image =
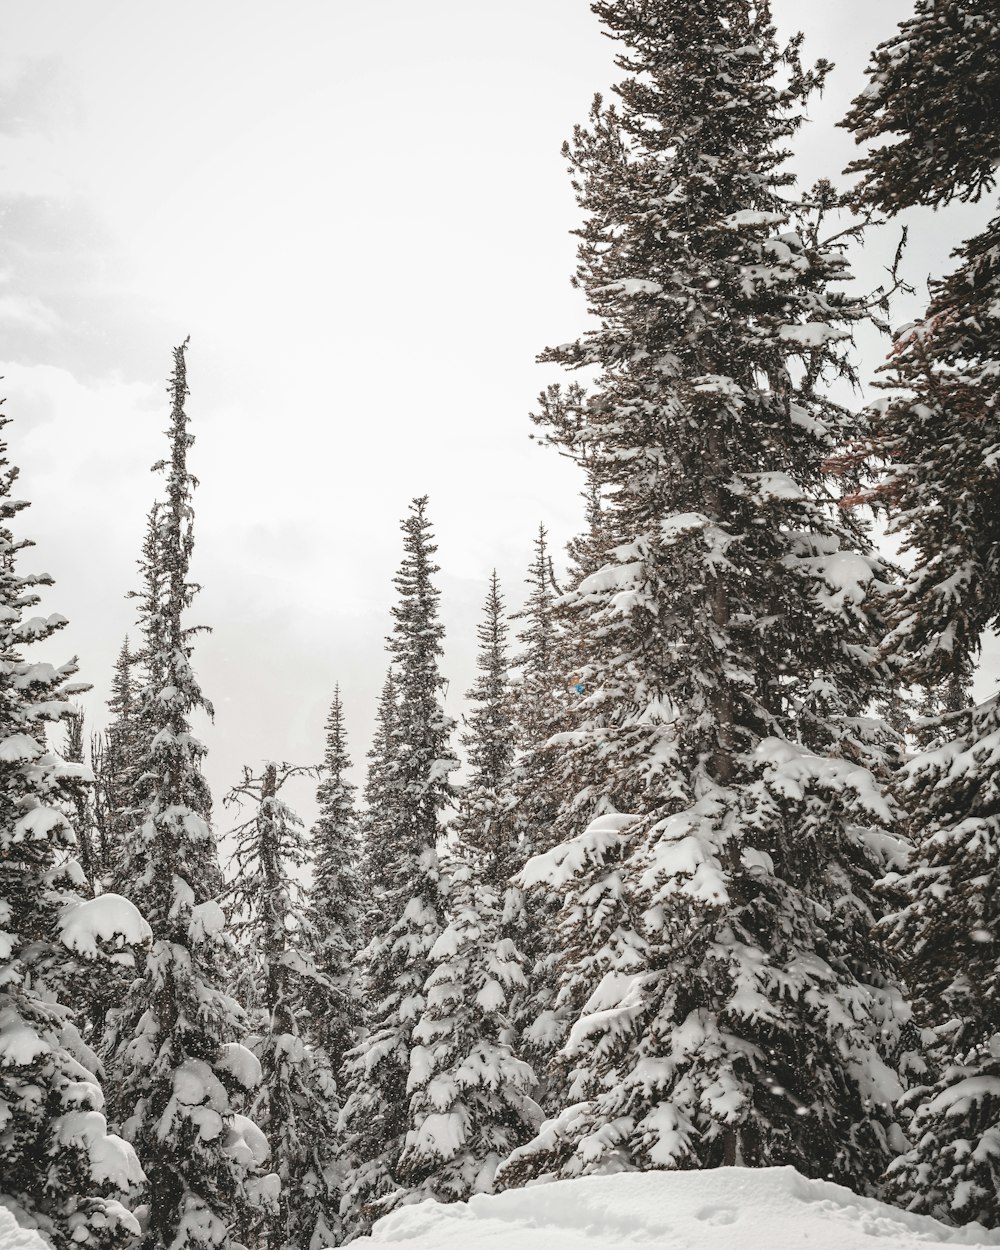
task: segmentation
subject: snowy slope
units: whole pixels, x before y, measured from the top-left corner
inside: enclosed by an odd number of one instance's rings
[[[0,1195],[0,1250],[52,1250],[36,1230],[21,1227],[16,1221],[12,1212],[4,1203]]]
[[[655,1250],[899,1250],[938,1245],[1000,1246],[1000,1230],[988,1231],[976,1226],[958,1230],[857,1195],[835,1184],[805,1179],[792,1168],[722,1169],[699,1172],[626,1174],[561,1181],[491,1196],[475,1196],[468,1204],[442,1205],[427,1203],[406,1207],[378,1222],[370,1238],[359,1239],[353,1245],[404,1243],[408,1250],[626,1250],[631,1247]]]

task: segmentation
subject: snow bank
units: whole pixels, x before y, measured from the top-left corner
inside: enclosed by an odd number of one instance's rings
[[[11,1210],[4,1203],[0,1195],[0,1250],[52,1250],[48,1244],[36,1230],[22,1227],[17,1223]]]
[[[404,1243],[413,1250],[614,1250],[631,1247],[662,1250],[776,1250],[799,1246],[814,1250],[908,1250],[937,1245],[1000,1245],[1000,1230],[988,1231],[976,1225],[959,1230],[857,1195],[839,1185],[805,1179],[791,1167],[762,1169],[719,1169],[701,1172],[627,1174],[562,1181],[490,1196],[475,1196],[466,1204],[442,1205],[427,1202],[404,1208],[378,1221],[370,1237],[357,1240],[354,1245]]]

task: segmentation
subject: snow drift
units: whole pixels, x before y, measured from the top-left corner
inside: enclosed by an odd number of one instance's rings
[[[358,1239],[353,1245],[403,1243],[413,1250],[614,1250],[631,1247],[661,1250],[786,1250],[796,1246],[815,1250],[873,1250],[872,1237],[880,1238],[877,1250],[908,1250],[935,1245],[1000,1246],[1000,1230],[989,1231],[977,1225],[956,1228],[859,1196],[837,1184],[806,1179],[791,1167],[762,1169],[724,1168],[701,1172],[631,1173],[546,1183],[493,1196],[477,1196],[464,1204],[443,1205],[427,1202],[403,1208],[377,1222],[370,1237]]]
[[[0,1195],[0,1250],[50,1250],[50,1247],[36,1230],[23,1227],[18,1224],[13,1213],[4,1203],[2,1195]]]

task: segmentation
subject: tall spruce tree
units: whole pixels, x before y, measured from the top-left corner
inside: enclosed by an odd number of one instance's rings
[[[129,640],[125,637],[117,659],[107,706],[112,718],[103,735],[90,739],[95,774],[94,815],[96,832],[95,851],[102,877],[114,881],[122,847],[135,820],[141,765],[141,738],[137,721],[138,695],[136,666],[139,659],[130,650]]]
[[[191,663],[194,631],[183,619],[198,589],[187,579],[193,544],[192,478],[186,463],[193,436],[188,432],[185,345],[175,349],[171,380],[170,459],[153,467],[166,471],[166,500],[153,511],[144,549],[145,587],[141,597],[144,683],[138,694],[138,715],[144,740],[139,816],[123,847],[120,877],[152,926],[153,940],[142,975],[131,985],[121,1006],[109,1014],[108,1066],[114,1109],[125,1136],[135,1144],[147,1170],[148,1215],[142,1243],[151,1250],[198,1250],[231,1245],[231,1229],[247,1223],[249,1207],[272,1200],[273,1184],[259,1175],[268,1147],[258,1129],[234,1109],[252,1069],[238,1040],[246,1028],[240,1006],[223,992],[230,947],[225,914],[215,896],[221,878],[214,835],[208,819],[211,799],[200,765],[206,750],[191,730],[191,713],[208,708]]]
[[[478,628],[477,680],[466,695],[471,705],[461,742],[468,752],[469,781],[460,791],[457,814],[450,827],[462,845],[476,854],[482,878],[501,893],[515,870],[520,867],[511,796],[512,771],[516,752],[516,733],[512,716],[512,697],[507,636],[509,631],[502,592],[494,569],[485,601],[482,620]]]
[[[903,661],[905,678],[928,691],[930,719],[922,723],[918,751],[902,772],[899,789],[916,849],[910,871],[898,884],[910,901],[887,923],[891,943],[904,959],[921,1022],[935,1031],[935,1073],[904,1102],[913,1112],[912,1149],[889,1170],[889,1195],[902,1205],[955,1221],[1000,1225],[1000,696],[970,707],[967,692],[984,633],[1000,628],[1000,215],[985,230],[956,250],[957,269],[930,284],[930,303],[922,319],[899,332],[886,369],[892,396],[874,406],[869,448],[885,461],[885,474],[870,499],[884,505],[913,565],[893,605],[888,649]],[[913,16],[873,54],[869,84],[845,121],[860,141],[891,137],[891,145],[873,147],[851,167],[862,175],[857,197],[888,211],[978,198],[994,188],[1000,151],[1000,13],[994,3],[917,0]]]
[[[246,1043],[260,1064],[260,1079],[250,1108],[254,1121],[267,1135],[280,1186],[277,1210],[266,1215],[254,1231],[253,1241],[269,1250],[322,1250],[337,1243],[339,1231],[336,1162],[338,1102],[336,1084],[323,1050],[311,1047],[299,1027],[321,975],[312,956],[318,939],[305,915],[305,895],[299,877],[310,855],[302,820],[278,796],[286,781],[304,770],[268,762],[260,778],[245,768],[243,783],[231,791],[226,801],[253,802],[255,814],[235,831],[234,874],[231,890],[240,941],[257,989],[250,1012],[252,1028]]]
[[[74,797],[75,818],[74,822],[77,840],[78,859],[92,895],[99,891],[98,880],[100,873],[100,849],[94,817],[91,796],[87,788],[80,784]],[[67,718],[64,756],[67,761],[84,766],[84,712],[78,708],[73,715]]]
[[[565,1110],[499,1172],[503,1182],[618,1169],[785,1164],[865,1190],[893,1151],[892,1102],[902,1087],[892,1061],[906,1009],[870,930],[881,909],[875,888],[890,811],[869,767],[878,765],[882,729],[866,715],[884,674],[871,660],[880,629],[876,595],[882,571],[856,515],[838,509],[824,465],[832,450],[855,435],[855,418],[829,399],[827,381],[853,375],[844,345],[867,306],[840,288],[848,273],[842,245],[823,242],[823,213],[836,202],[828,186],[795,197],[782,146],[801,124],[804,101],[826,72],[801,66],[798,39],[778,47],[767,3],[724,0],[616,0],[591,6],[622,48],[617,106],[596,99],[589,122],[566,147],[584,220],[576,278],[600,324],[574,343],[546,352],[542,359],[600,370],[578,434],[607,493],[616,545],[607,564],[568,595],[590,658],[576,720],[560,749],[585,758],[590,810],[606,810],[590,827],[528,864],[522,879],[564,892],[559,931],[565,952],[560,994],[578,1016],[563,1050]]]
[[[566,681],[578,679],[567,668],[578,663],[578,655],[571,660],[559,626],[556,604],[559,594],[546,529],[540,524],[526,579],[529,593],[522,609],[511,618],[523,623],[517,636],[521,646],[517,663],[519,678],[511,691],[516,750],[511,787],[515,813],[519,868],[531,857],[549,849],[563,834],[557,823],[560,810],[560,761],[549,744],[550,738],[563,728],[568,699]],[[555,1010],[558,965],[563,955],[552,923],[561,901],[554,894],[544,898],[539,890],[530,908],[520,898],[519,909],[525,920],[520,937],[528,971],[527,986],[512,1007],[522,1050],[541,1078],[562,1038],[566,1023]],[[543,1080],[535,1095],[548,1107],[548,1088]],[[513,893],[507,896],[512,904],[518,897]]]
[[[516,758],[513,781],[519,831],[525,857],[550,848],[554,834],[552,828],[559,805],[554,783],[555,772],[551,754],[545,749],[550,736],[559,729],[566,702],[564,687],[568,676],[562,670],[562,656],[555,607],[559,592],[545,527],[540,525],[534,543],[533,557],[525,580],[529,590],[523,608],[511,618],[523,623],[517,635],[521,648],[515,664],[520,672],[511,693],[512,717],[516,733]]]
[[[504,606],[495,570],[479,628],[478,678],[467,696],[472,705],[462,743],[467,748],[471,777],[458,798],[458,814],[450,828],[455,841],[447,926],[429,954],[435,966],[426,984],[426,1006],[414,1033],[410,1083],[412,1123],[399,1169],[416,1196],[461,1202],[477,1192],[490,1192],[498,1163],[531,1136],[542,1115],[530,1096],[535,1082],[532,1069],[514,1053],[511,1006],[525,986],[524,959],[515,942],[524,924],[519,892],[512,892],[507,883],[519,857],[509,792],[514,748]]]
[[[348,755],[343,706],[337,685],[326,723],[326,743],[321,781],[317,791],[318,818],[312,830],[312,885],[309,895],[308,919],[314,936],[314,960],[321,979],[313,981],[314,990],[309,994],[309,1034],[325,1053],[334,1072],[339,1074],[345,1054],[355,1043],[363,1021],[362,994],[357,960],[362,948],[362,905],[360,875],[360,835],[354,803],[355,787],[346,779],[351,763]]]
[[[40,1227],[59,1250],[83,1247],[112,1250],[129,1242],[139,1226],[118,1198],[136,1193],[143,1174],[131,1146],[108,1132],[96,1058],[83,1043],[66,1003],[81,963],[124,962],[149,932],[136,911],[122,898],[83,899],[84,876],[74,854],[73,812],[83,765],[66,761],[46,745],[46,723],[73,723],[76,712],[69,696],[89,687],[71,681],[77,670],[75,660],[59,666],[24,659],[23,647],[49,638],[67,623],[63,616],[30,614],[40,601],[36,589],[53,584],[49,576],[18,572],[18,557],[32,542],[15,538],[8,524],[28,503],[10,496],[19,471],[8,462],[6,438],[0,437],[0,1128],[0,1187],[7,1201]],[[0,434],[10,422],[0,414]]]
[[[395,731],[399,712],[397,680],[391,666],[385,678],[376,714],[375,729],[371,746],[366,756],[368,763],[363,794],[365,809],[361,820],[363,897],[362,934],[366,948],[381,924],[384,915],[383,890],[387,880],[386,869],[393,856],[393,833],[395,825],[390,799],[389,777],[395,754]]]
[[[404,557],[394,582],[398,595],[388,647],[393,660],[398,698],[384,778],[386,844],[379,849],[379,911],[364,958],[370,1016],[368,1036],[350,1058],[346,1072],[350,1090],[344,1110],[345,1149],[353,1167],[344,1210],[348,1237],[364,1232],[371,1220],[408,1197],[408,1187],[400,1175],[399,1162],[407,1138],[409,1090],[421,1073],[414,1065],[414,1030],[427,1004],[425,985],[434,965],[430,954],[444,926],[446,891],[438,851],[442,813],[453,801],[454,789],[448,775],[459,766],[449,742],[454,723],[444,714],[439,666],[443,630],[438,611],[440,593],[433,584],[435,547],[427,514],[427,497],[415,498],[403,523]]]

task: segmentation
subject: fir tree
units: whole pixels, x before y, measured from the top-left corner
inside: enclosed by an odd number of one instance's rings
[[[510,1013],[512,1000],[525,989],[523,958],[512,936],[524,923],[518,894],[510,905],[507,883],[518,855],[508,792],[514,749],[503,600],[494,571],[479,630],[478,676],[467,696],[473,704],[462,743],[467,747],[471,778],[459,796],[457,817],[452,826],[455,865],[449,902],[449,923],[429,954],[435,966],[426,984],[426,1006],[414,1033],[410,1080],[412,1126],[399,1167],[415,1195],[456,1202],[491,1189],[496,1166],[538,1126],[542,1115],[529,1095],[535,1083],[532,1069],[514,1054]]]
[[[93,772],[83,764],[84,714],[77,707],[66,722],[65,760],[79,767],[79,776],[73,784],[72,795],[79,864],[87,883],[87,894],[91,897],[107,895],[115,909],[120,905],[117,895],[107,894],[107,880],[103,872],[102,846],[95,814]],[[118,958],[84,961],[75,970],[66,988],[67,1004],[74,1009],[76,1027],[90,1046],[99,1046],[104,1031],[107,1008],[118,999],[134,974],[134,958],[130,955]]]
[[[559,806],[552,756],[545,750],[549,737],[559,728],[566,701],[563,688],[567,677],[561,670],[562,655],[554,605],[559,594],[545,528],[541,524],[534,542],[534,554],[525,579],[530,591],[522,609],[511,618],[524,623],[517,636],[522,647],[517,662],[520,677],[512,691],[512,713],[516,734],[517,757],[513,782],[519,830],[524,857],[549,849],[553,836],[552,826]]]
[[[91,748],[95,774],[94,817],[96,829],[96,849],[101,875],[115,880],[124,842],[135,821],[141,758],[142,754],[138,723],[137,657],[133,655],[126,637],[119,652],[107,705],[112,718],[105,732],[100,738],[92,737]]]
[[[836,289],[848,276],[842,245],[823,242],[823,214],[836,200],[823,184],[806,200],[794,197],[782,146],[801,123],[803,102],[825,74],[799,64],[799,39],[778,47],[767,4],[736,0],[617,0],[592,7],[623,48],[617,107],[597,101],[566,150],[584,211],[577,278],[600,325],[542,359],[600,370],[576,441],[606,486],[616,544],[606,564],[565,597],[589,656],[572,728],[558,739],[565,771],[588,787],[575,836],[527,864],[521,879],[564,894],[558,932],[565,951],[559,1002],[576,1019],[563,1050],[564,1111],[500,1171],[502,1182],[621,1169],[786,1164],[863,1189],[893,1152],[891,1103],[902,1087],[893,1065],[905,1013],[885,957],[871,937],[890,810],[868,766],[879,766],[882,729],[865,715],[885,673],[870,661],[880,629],[877,592],[883,572],[855,515],[836,508],[824,466],[830,452],[855,435],[855,420],[825,393],[830,378],[853,376],[842,343],[868,314],[864,301]]]
[[[893,396],[875,405],[867,448],[885,461],[885,476],[868,498],[887,507],[892,527],[912,555],[912,568],[894,601],[887,649],[903,664],[903,677],[926,692],[917,752],[902,772],[899,788],[915,850],[910,870],[896,883],[909,900],[887,923],[890,944],[903,956],[921,1023],[933,1030],[934,1072],[903,1103],[913,1112],[912,1150],[891,1166],[888,1191],[893,1202],[955,1222],[1000,1223],[1000,696],[971,707],[968,692],[983,635],[1000,623],[1000,219],[996,215],[983,232],[957,249],[955,272],[930,284],[930,304],[921,320],[898,333],[886,370]],[[1000,15],[993,3],[917,0],[914,15],[873,56],[870,87],[856,100],[846,123],[861,141],[892,136],[892,146],[873,148],[851,168],[864,174],[857,198],[891,212],[916,204],[939,206],[954,198],[975,200],[995,186],[1000,147]]]
[[[477,855],[483,879],[501,892],[519,865],[510,791],[517,739],[512,718],[512,699],[504,601],[494,569],[484,607],[483,619],[478,628],[477,680],[466,696],[472,705],[461,741],[467,752],[470,779],[460,794],[457,816],[450,827],[462,844]]]
[[[343,708],[337,685],[326,723],[326,745],[321,782],[316,793],[320,815],[312,831],[312,886],[309,896],[309,922],[314,935],[314,959],[321,978],[309,1000],[310,1036],[325,1053],[334,1072],[340,1071],[345,1053],[356,1043],[363,1017],[357,960],[364,943],[361,936],[360,837],[354,805],[354,787],[347,779],[349,764]]]
[[[384,914],[383,891],[387,879],[386,870],[393,857],[393,833],[395,824],[390,802],[389,777],[395,754],[395,733],[398,716],[398,693],[396,679],[391,666],[385,678],[376,715],[375,729],[371,746],[367,754],[368,766],[363,794],[365,810],[361,820],[363,893],[362,935],[366,947],[381,925]]]
[[[439,666],[443,628],[438,617],[439,592],[431,581],[437,570],[425,496],[414,501],[403,523],[404,557],[394,582],[398,595],[388,647],[394,663],[398,700],[384,780],[386,846],[380,849],[379,915],[364,957],[368,1001],[370,1006],[369,1035],[349,1059],[347,1073],[350,1089],[343,1118],[352,1173],[345,1206],[348,1235],[364,1232],[370,1220],[405,1199],[408,1191],[398,1169],[408,1127],[408,1091],[420,1072],[412,1067],[415,1028],[427,1003],[425,984],[433,968],[432,951],[445,923],[445,888],[437,850],[442,814],[455,793],[448,776],[458,765],[449,744],[453,723],[444,713]]]
[[[23,647],[47,639],[68,623],[62,615],[30,615],[40,600],[36,588],[52,585],[51,577],[17,572],[18,555],[33,543],[15,538],[8,524],[28,503],[10,496],[19,471],[6,460],[6,441],[0,441],[0,870],[0,1185],[7,1201],[40,1227],[58,1249],[124,1246],[138,1230],[138,1223],[117,1198],[136,1192],[143,1175],[131,1146],[108,1132],[96,1058],[83,1043],[66,1003],[81,963],[125,962],[148,932],[136,910],[119,897],[83,900],[84,875],[73,856],[75,836],[70,818],[85,770],[80,763],[67,762],[46,746],[46,723],[66,722],[72,731],[77,714],[69,696],[88,687],[73,682],[75,661],[57,667],[24,659]],[[0,432],[10,422],[0,415]]]
[[[246,1042],[260,1064],[259,1082],[250,1112],[270,1142],[272,1159],[281,1183],[278,1209],[264,1219],[255,1239],[269,1250],[322,1250],[338,1241],[337,1190],[334,1162],[338,1105],[336,1085],[323,1051],[312,1049],[297,1027],[321,977],[313,958],[318,936],[303,918],[305,898],[298,876],[310,856],[301,819],[277,796],[286,781],[304,770],[268,763],[260,779],[245,768],[243,783],[232,790],[226,801],[252,801],[257,809],[253,817],[235,831],[233,904],[243,918],[238,925],[239,936],[257,988],[252,1014],[253,1030]]]
[[[244,1012],[223,992],[229,948],[225,915],[215,895],[220,876],[215,839],[208,819],[210,796],[200,765],[206,749],[192,733],[189,716],[208,707],[191,665],[194,630],[183,621],[197,589],[187,578],[193,543],[192,479],[186,464],[192,437],[188,430],[185,346],[175,349],[171,380],[170,459],[154,467],[166,470],[166,500],[154,510],[144,549],[145,586],[141,599],[145,682],[138,695],[138,717],[145,740],[139,814],[122,852],[121,877],[152,926],[153,941],[142,976],[130,986],[122,1005],[109,1015],[108,1065],[118,1122],[145,1162],[148,1179],[148,1218],[142,1243],[151,1250],[228,1247],[232,1228],[247,1223],[249,1207],[270,1201],[271,1183],[257,1177],[268,1148],[257,1127],[234,1111],[234,1099],[242,1096],[249,1069],[237,1039],[245,1030]]]
[[[95,824],[90,797],[81,784],[74,795],[75,824],[79,862],[92,895],[96,892],[96,886],[100,871],[100,854],[95,833]],[[83,766],[84,761],[83,729],[85,716],[80,708],[66,720],[66,734],[64,757],[69,762]]]
[[[562,795],[559,761],[549,745],[550,737],[563,728],[567,704],[566,681],[572,676],[574,699],[580,674],[567,673],[568,666],[579,663],[578,653],[569,658],[569,649],[560,633],[556,605],[559,593],[544,526],[540,524],[526,581],[530,591],[523,608],[513,619],[524,622],[520,631],[519,680],[511,692],[517,751],[511,785],[516,823],[519,868],[532,856],[548,850],[564,833],[557,825]],[[528,971],[527,986],[513,1007],[521,1047],[542,1081],[535,1095],[548,1107],[549,1091],[543,1077],[552,1055],[562,1039],[566,1021],[554,1010],[561,948],[552,923],[561,901],[554,894],[544,898],[540,890],[529,908],[514,891],[508,895],[508,907],[516,907],[525,919],[520,937]]]

